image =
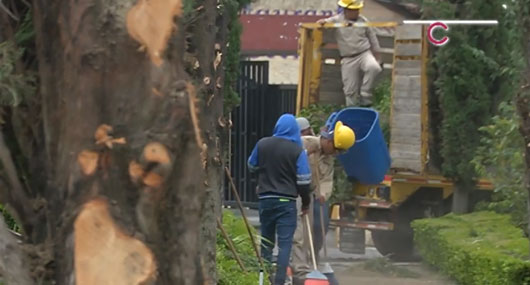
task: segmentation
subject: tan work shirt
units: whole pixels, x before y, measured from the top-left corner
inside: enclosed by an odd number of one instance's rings
[[[370,49],[375,52],[379,52],[380,46],[373,27],[342,27],[336,29],[336,37],[341,57],[348,57],[357,55]],[[364,16],[359,15],[358,20],[354,21],[347,20],[342,13],[323,20],[326,22],[337,23],[351,22],[349,23],[362,22],[369,22]]]
[[[320,142],[320,136],[302,136],[303,145],[307,152],[312,173],[311,191],[315,191],[316,195],[322,195],[328,200],[332,194],[333,186],[334,162],[334,156],[322,153]]]

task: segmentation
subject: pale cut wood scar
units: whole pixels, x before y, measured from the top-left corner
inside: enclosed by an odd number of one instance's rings
[[[174,23],[174,17],[182,14],[181,0],[139,0],[128,12],[126,22],[128,32],[131,37],[137,41],[144,47],[146,47],[151,60],[156,66],[160,66],[163,62],[162,58],[162,54],[166,48],[168,40],[173,30],[176,26]]]
[[[83,207],[74,224],[75,243],[74,250],[76,285],[83,285],[138,285],[155,278],[156,270],[155,257],[149,248],[141,241],[125,234],[114,222],[109,212],[107,201],[101,198],[97,198],[86,203]]]

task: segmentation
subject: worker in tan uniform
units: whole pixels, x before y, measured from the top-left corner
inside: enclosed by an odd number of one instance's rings
[[[372,90],[376,77],[382,70],[379,51],[380,47],[375,31],[372,27],[351,27],[341,27],[336,29],[336,38],[341,58],[341,72],[345,97],[347,106],[358,106],[367,107],[372,105]],[[338,5],[342,8],[343,12],[329,18],[319,20],[318,23],[357,23],[368,22],[366,18],[360,14],[360,10],[363,6],[363,0],[339,0]]]
[[[313,133],[307,119],[303,118],[296,118],[301,131],[303,144],[308,156],[312,174],[312,180],[310,188],[313,194],[310,205],[314,210],[309,212],[309,217],[313,226],[312,232],[316,258],[318,263],[318,254],[326,238],[322,236],[322,232],[320,220],[320,210],[322,204],[324,209],[329,209],[328,201],[332,193],[333,185],[334,163],[334,156],[350,148],[355,143],[355,135],[352,129],[339,122],[335,125],[335,129],[331,131],[324,128],[319,136],[312,135]],[[312,271],[310,251],[307,231],[299,216],[293,241],[293,245],[291,255],[291,266],[293,274],[293,285],[304,284],[305,276]],[[324,216],[326,233],[329,223],[329,216],[325,210]],[[299,207],[302,201],[298,201]]]
[[[296,120],[300,129],[302,137],[312,135],[310,136],[315,136],[315,134],[308,120],[304,117],[297,117]]]

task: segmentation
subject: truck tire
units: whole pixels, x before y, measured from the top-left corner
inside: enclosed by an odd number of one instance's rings
[[[412,229],[410,232],[405,229],[401,228],[403,230],[385,231],[372,231],[372,237],[374,245],[379,252],[384,256],[386,256],[395,261],[409,261],[414,258],[414,249],[413,236]]]
[[[423,206],[419,207],[417,203],[415,208],[410,206],[412,204],[406,204],[398,210],[398,215],[399,219],[395,222],[394,231],[372,231],[372,237],[375,247],[382,255],[386,256],[395,261],[416,261],[419,257],[415,254],[414,239],[414,232],[410,224],[413,220],[430,216],[437,216],[432,210],[427,214],[428,207]]]
[[[375,247],[382,255],[390,257],[393,261],[415,261],[421,258],[415,253],[414,240],[414,233],[410,223],[416,219],[432,217],[443,215],[443,193],[441,189],[421,188],[396,210],[396,220],[394,220],[394,231],[372,231],[372,237]]]

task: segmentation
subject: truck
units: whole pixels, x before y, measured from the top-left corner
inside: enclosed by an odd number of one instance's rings
[[[422,25],[405,25],[393,22],[358,23],[358,27],[369,26],[377,29],[384,65],[383,77],[391,77],[391,103],[389,119],[390,138],[388,144],[388,151],[391,161],[389,169],[380,183],[372,184],[352,183],[353,200],[337,202],[331,206],[331,215],[330,226],[338,231],[338,242],[340,250],[344,252],[361,254],[365,252],[365,231],[370,231],[373,244],[380,253],[395,260],[407,260],[414,256],[413,233],[410,223],[415,219],[441,216],[451,211],[452,200],[454,185],[451,179],[444,177],[429,159],[430,148],[429,101],[427,66],[429,47],[426,35],[427,29]],[[301,23],[299,30],[299,77],[296,106],[297,113],[312,104],[344,104],[340,64],[340,57],[334,34],[337,28],[348,26],[356,27],[357,24]],[[493,186],[488,180],[480,179],[470,197],[470,203],[486,199],[492,194]]]

